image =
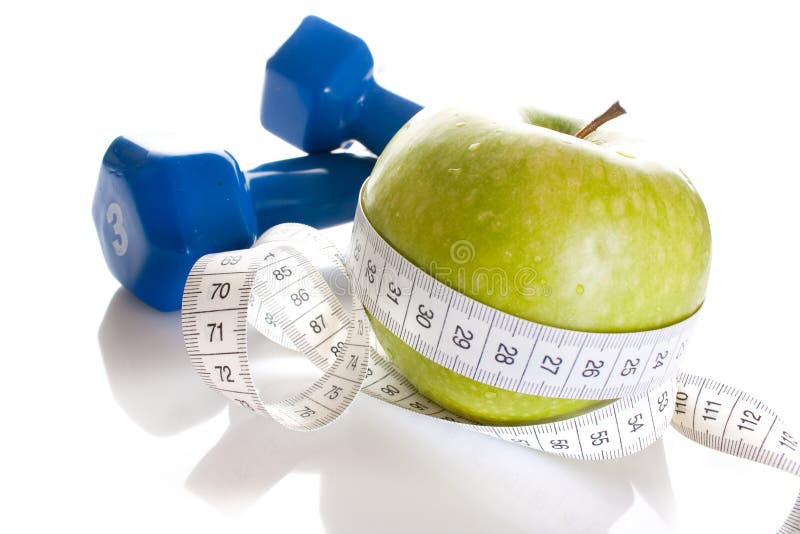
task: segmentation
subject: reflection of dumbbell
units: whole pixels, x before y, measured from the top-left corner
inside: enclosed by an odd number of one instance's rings
[[[195,261],[205,254],[250,247],[260,233],[279,222],[300,222],[320,228],[352,220],[360,187],[372,169],[374,158],[342,154],[322,154],[269,163],[243,173],[234,159],[226,152],[166,154],[153,151],[125,137],[118,137],[108,148],[103,159],[93,205],[93,217],[106,261],[114,277],[144,302],[162,311],[180,310],[183,288],[188,274]]]
[[[271,132],[299,148],[311,153],[326,152],[337,148],[348,140],[357,139],[375,154],[380,154],[390,139],[422,107],[384,89],[375,82],[373,75],[373,59],[365,41],[317,17],[310,16],[305,18],[297,29],[267,62],[261,114],[262,125]]]

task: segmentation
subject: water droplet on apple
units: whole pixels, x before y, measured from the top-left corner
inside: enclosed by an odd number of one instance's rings
[[[450,168],[449,167],[448,172],[452,174],[457,174],[461,173],[461,168]]]
[[[455,126],[460,128],[466,125],[466,122],[462,121],[457,123],[456,122]]]
[[[478,222],[482,222],[489,217],[491,217],[494,215],[492,211],[488,210],[490,211],[483,211],[478,214],[477,217]]]
[[[477,150],[479,148],[480,144],[479,142],[469,144],[468,151],[473,152]]]
[[[576,290],[576,294],[581,295],[584,293],[584,287],[582,284],[578,284],[576,287],[575,292]]]
[[[624,214],[625,208],[624,201],[620,198],[614,198],[611,205],[612,209],[612,213],[616,216],[620,216]]]
[[[592,214],[600,216],[605,214],[606,210],[605,204],[602,199],[598,198],[593,198],[589,205],[589,210]]]
[[[496,392],[488,391],[484,393],[485,398],[489,399],[493,399],[497,396]]]
[[[542,257],[538,255],[534,257],[534,261],[537,262],[537,263],[542,261]]]

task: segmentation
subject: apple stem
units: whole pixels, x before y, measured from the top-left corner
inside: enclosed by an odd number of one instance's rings
[[[603,124],[626,113],[626,110],[620,105],[619,101],[617,101],[609,107],[606,111],[594,119],[581,129],[575,136],[582,139],[594,131]]]

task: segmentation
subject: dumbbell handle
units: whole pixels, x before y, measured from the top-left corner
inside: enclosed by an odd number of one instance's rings
[[[376,159],[369,157],[360,157],[350,154],[315,154],[306,156],[264,164],[245,173],[256,217],[258,235],[275,225],[284,222],[297,222],[320,228],[332,226],[351,221],[357,205],[359,190],[363,181],[370,173]]]
[[[414,115],[423,108],[415,103],[381,87],[377,83],[373,83],[373,88],[358,105],[358,111],[350,133],[352,137],[358,139],[371,151],[375,154],[380,154],[397,131]]]

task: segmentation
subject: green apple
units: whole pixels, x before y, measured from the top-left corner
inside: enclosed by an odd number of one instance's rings
[[[452,108],[439,111],[424,110],[399,131],[382,153],[365,187],[362,200],[364,212],[379,234],[408,260],[446,284],[483,303],[522,318],[557,327],[592,332],[633,332],[667,326],[691,316],[702,303],[709,273],[711,240],[706,208],[684,172],[620,149],[611,136],[599,130],[582,139],[574,135],[585,123],[529,109],[504,120]],[[394,363],[423,394],[452,411],[476,421],[494,424],[519,424],[558,420],[595,408],[603,402],[533,396],[492,387],[453,372],[425,358],[372,318],[375,334]],[[505,281],[484,275],[501,271]]]

